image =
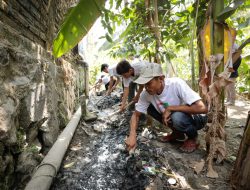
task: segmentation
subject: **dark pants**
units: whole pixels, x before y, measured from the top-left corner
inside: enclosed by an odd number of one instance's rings
[[[198,114],[192,115],[182,112],[173,112],[171,115],[171,122],[169,123],[169,127],[173,130],[175,130],[179,132],[184,133],[188,136],[189,139],[193,139],[193,138],[197,137],[198,133],[197,131],[205,127],[207,120],[207,116],[205,115]],[[155,119],[162,123],[163,123],[162,118],[162,114],[159,113],[151,103],[147,110],[148,114],[152,116]]]
[[[131,102],[135,96],[136,88],[137,84],[133,82],[130,82],[129,87],[128,102]],[[130,105],[129,110],[134,110],[135,106],[135,104],[131,104],[133,105]]]
[[[105,89],[108,90],[108,89],[110,82],[109,82],[105,85]],[[113,81],[113,85],[112,85],[113,87],[116,82],[115,78]]]

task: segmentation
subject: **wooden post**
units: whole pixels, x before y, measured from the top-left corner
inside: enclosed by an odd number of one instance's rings
[[[249,110],[247,120],[244,133],[240,146],[236,161],[233,169],[231,178],[231,182],[233,189],[239,190],[243,190],[250,189],[250,144],[250,112]]]
[[[87,63],[83,61],[79,61],[78,63],[82,66],[84,71],[83,73],[84,77],[83,82],[84,86],[83,95],[80,96],[81,108],[82,112],[82,116],[85,121],[92,121],[97,119],[97,116],[95,114],[91,113],[88,111],[86,101],[88,97],[89,99],[89,67]]]

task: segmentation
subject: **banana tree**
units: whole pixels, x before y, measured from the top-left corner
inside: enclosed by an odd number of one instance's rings
[[[214,158],[218,164],[223,161],[226,155],[226,136],[224,128],[226,119],[225,117],[224,96],[224,88],[230,81],[229,77],[230,73],[228,68],[232,67],[232,47],[234,43],[236,32],[234,29],[229,27],[225,22],[226,19],[233,14],[238,7],[244,2],[242,1],[235,1],[233,6],[224,7],[224,0],[211,0],[207,12],[207,19],[202,31],[200,34],[203,47],[203,68],[201,74],[201,79],[200,83],[201,89],[207,101],[209,109],[208,130],[206,134],[206,140],[208,151],[207,163],[208,169],[207,176],[213,178],[219,177],[217,173],[212,167]]]

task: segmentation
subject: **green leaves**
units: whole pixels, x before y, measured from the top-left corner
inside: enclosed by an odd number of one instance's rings
[[[61,56],[67,52],[75,46],[87,33],[92,26],[96,20],[101,14],[102,7],[104,6],[105,0],[80,0],[78,4],[74,7],[70,9],[69,10],[60,29],[60,30],[55,39],[53,43],[53,55],[57,58]]]
[[[235,0],[231,5],[227,7],[217,16],[217,20],[220,21],[224,21],[233,14],[234,14],[234,13],[239,6],[244,3],[245,0]]]

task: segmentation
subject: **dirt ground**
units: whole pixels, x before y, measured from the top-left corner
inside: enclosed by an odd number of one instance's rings
[[[92,190],[109,189],[111,190],[120,189],[124,190],[129,189],[139,190],[140,189],[154,190],[177,189],[207,189],[226,190],[231,189],[230,184],[230,176],[233,165],[236,159],[238,150],[243,134],[247,113],[250,109],[250,105],[249,101],[239,97],[234,106],[227,106],[228,119],[225,128],[227,135],[227,140],[226,144],[228,153],[223,163],[218,164],[214,163],[214,168],[220,176],[216,179],[206,178],[206,165],[198,171],[197,167],[206,162],[206,148],[204,139],[205,131],[199,131],[199,140],[201,144],[198,150],[190,154],[182,153],[179,149],[181,144],[175,143],[176,144],[163,143],[158,140],[159,133],[162,129],[156,121],[151,128],[146,128],[143,122],[138,131],[138,145],[134,156],[130,156],[125,150],[124,145],[124,140],[128,132],[131,112],[127,111],[124,113],[113,116],[111,122],[106,116],[118,109],[118,101],[111,101],[114,97],[99,102],[100,106],[96,103],[100,97],[97,97],[90,102],[93,111],[98,112],[99,117],[97,121],[89,122],[81,121],[76,131],[59,172],[51,189],[83,189]]]

